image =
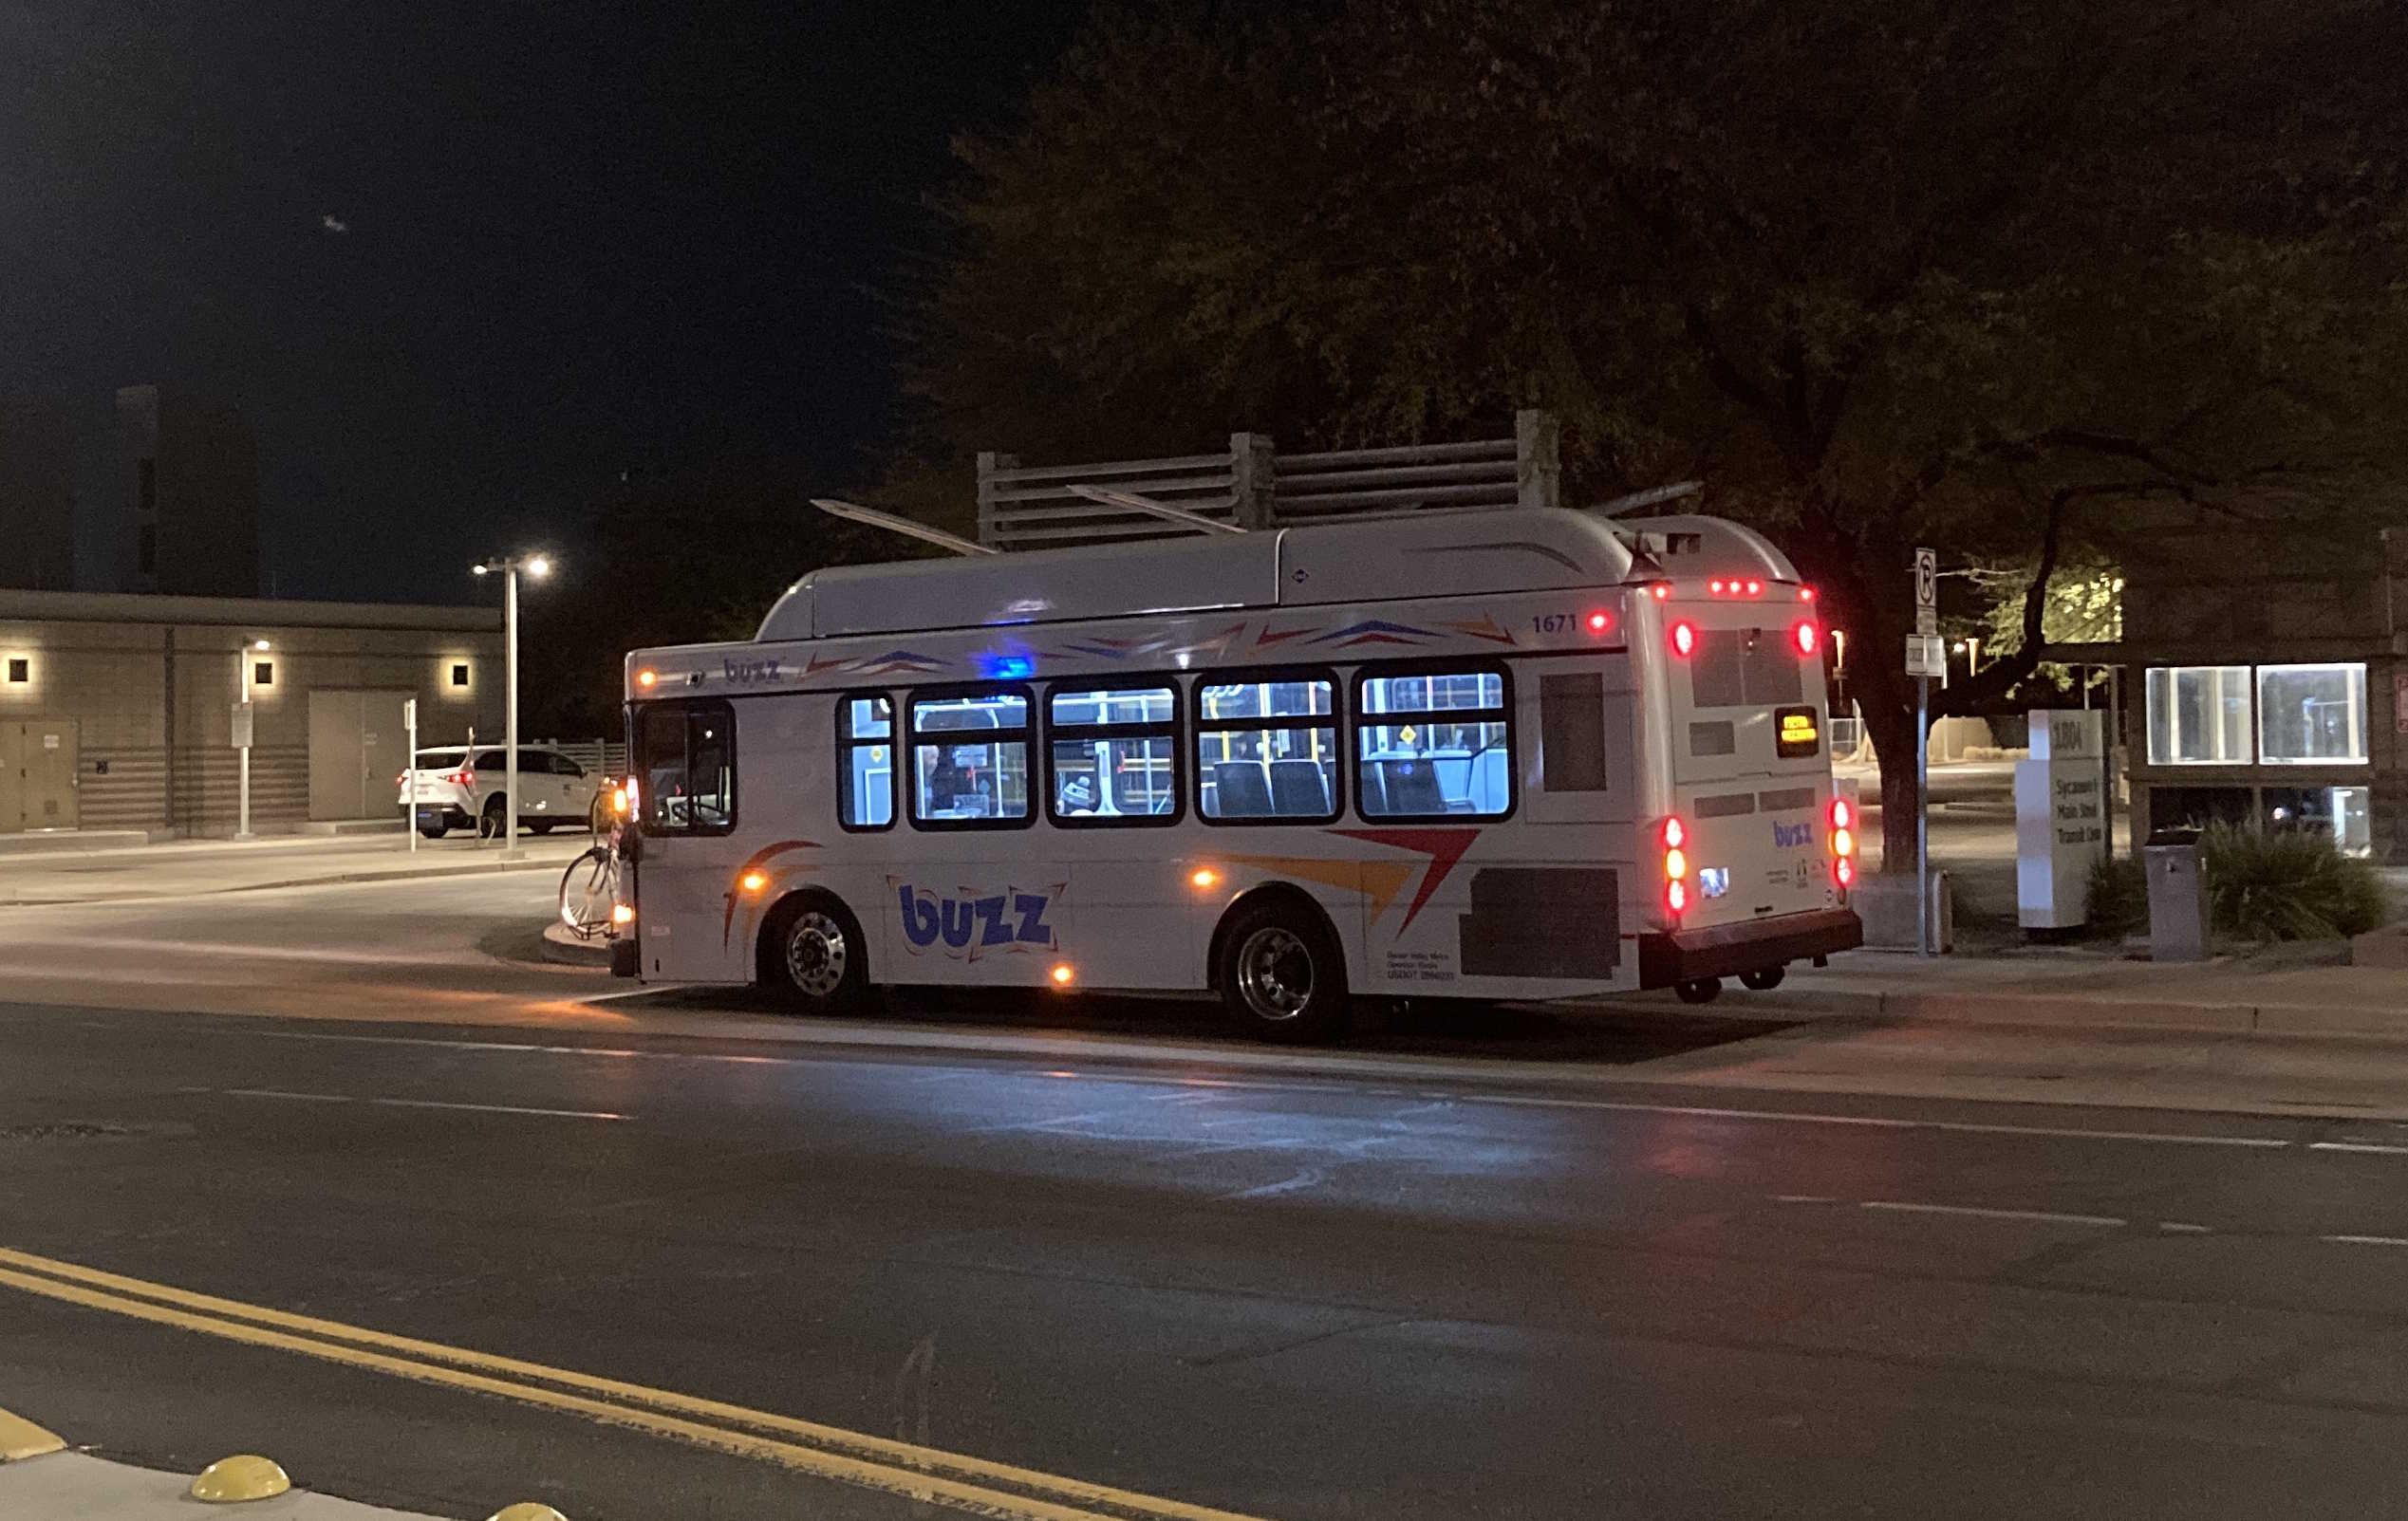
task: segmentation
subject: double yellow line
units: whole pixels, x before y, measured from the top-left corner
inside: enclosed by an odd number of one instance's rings
[[[1237,1513],[1165,1499],[686,1395],[284,1312],[0,1247],[0,1286],[121,1316],[571,1415],[709,1450],[771,1463],[796,1473],[1004,1521],[1256,1521]]]

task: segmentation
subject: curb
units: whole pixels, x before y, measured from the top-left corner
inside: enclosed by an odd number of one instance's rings
[[[607,968],[611,958],[611,941],[598,937],[590,940],[580,940],[556,918],[548,923],[541,936],[540,952],[543,960],[551,963],[586,968]]]
[[[64,898],[0,898],[0,907],[67,907],[97,903],[124,903],[280,890],[310,886],[342,885],[467,877],[532,870],[557,870],[565,867],[569,858],[553,861],[490,862],[451,864],[415,869],[392,869],[313,875],[215,887],[188,887],[163,891],[102,892]]]
[[[2096,1028],[2255,1036],[2343,1036],[2408,1041],[2408,989],[2399,1011],[2356,1007],[2056,997],[1986,992],[1908,992],[1801,990],[1793,995],[1766,994],[1756,1007],[1904,1022],[1997,1028]]]

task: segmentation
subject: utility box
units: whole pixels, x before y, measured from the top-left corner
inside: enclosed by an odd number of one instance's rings
[[[2150,835],[2144,850],[2153,961],[2198,961],[2208,958],[2209,909],[2203,867],[2195,830],[2163,830]]]
[[[2102,788],[2102,715],[2095,711],[2034,711],[2029,714],[2029,758],[2016,764],[2014,778],[2017,829],[2018,921],[2026,930],[2066,930],[2085,923],[2091,872],[2109,851]]]

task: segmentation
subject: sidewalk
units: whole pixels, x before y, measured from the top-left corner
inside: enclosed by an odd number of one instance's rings
[[[522,834],[517,843],[524,860],[505,863],[499,844],[464,836],[431,842],[401,834],[355,836],[286,836],[250,841],[190,841],[82,851],[54,850],[0,857],[0,906],[125,900],[282,887],[488,874],[512,870],[558,870],[591,842],[583,829],[541,838]]]
[[[1826,971],[1794,967],[1780,989],[1767,993],[1727,992],[1715,1011],[1846,1015],[1986,1025],[2177,1029],[2243,1035],[2344,1035],[2408,1039],[2408,974],[2396,969],[2319,963],[2330,952],[2304,947],[2256,957],[2230,957],[2195,964],[2154,964],[2090,950],[2026,949],[1984,955],[1954,955],[1923,961],[1905,954],[1861,951],[1836,956]]]

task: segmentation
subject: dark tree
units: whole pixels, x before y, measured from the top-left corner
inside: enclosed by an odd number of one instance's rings
[[[1942,714],[1995,702],[2046,655],[2040,619],[2052,569],[2076,546],[2110,540],[2121,507],[2170,498],[2228,517],[2237,543],[2359,510],[2370,484],[2394,480],[2408,317],[2408,117],[2398,102],[2408,11],[2358,0],[1461,0],[1339,3],[1293,9],[1180,4],[1101,22],[1034,98],[1017,134],[966,143],[946,254],[901,305],[928,460],[992,447],[1057,457],[1182,451],[1240,426],[1302,445],[1494,431],[1514,405],[1550,406],[1566,417],[1568,489],[1594,494],[1702,474],[1711,509],[1759,522],[1793,553],[1851,640],[1851,685],[1883,757],[1913,753],[1913,710],[1897,654],[1909,623],[1908,548],[1930,542],[1949,565],[2032,563],[2024,646],[1940,699]],[[1891,862],[1910,857],[1911,807],[1886,809]],[[1912,767],[1888,765],[1887,801],[1911,801]]]

